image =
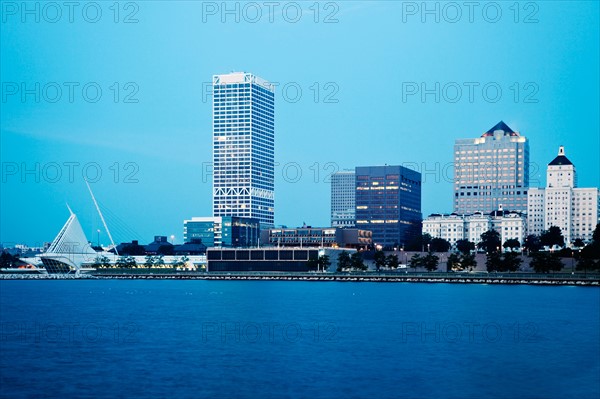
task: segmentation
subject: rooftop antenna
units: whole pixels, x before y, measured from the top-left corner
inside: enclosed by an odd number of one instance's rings
[[[89,191],[95,206],[100,216],[102,222],[109,238],[112,245],[115,251],[115,254],[118,255],[117,247],[116,246],[106,223],[102,213],[97,202],[89,184],[86,178],[84,180]]]

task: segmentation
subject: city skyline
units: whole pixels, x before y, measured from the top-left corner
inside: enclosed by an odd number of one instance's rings
[[[11,24],[11,20],[2,26],[2,81],[31,89],[40,84],[39,103],[32,95],[8,94],[15,86],[5,84],[1,115],[1,150],[3,169],[0,242],[37,244],[52,239],[68,215],[63,204],[67,201],[79,214],[85,234],[94,238],[100,225],[81,177],[84,166],[92,179],[99,170],[102,176],[92,185],[100,203],[135,229],[140,240],[148,243],[155,234],[175,235],[178,242],[182,240],[181,221],[195,215],[212,214],[211,135],[212,102],[210,94],[213,74],[244,69],[277,83],[275,94],[278,138],[275,144],[276,225],[330,225],[329,174],[359,165],[398,164],[418,168],[423,176],[423,214],[452,211],[452,146],[455,139],[479,136],[500,119],[514,130],[523,132],[530,141],[530,186],[544,187],[546,160],[563,144],[577,161],[580,187],[600,186],[598,120],[598,3],[581,3],[581,7],[564,7],[556,3],[540,4],[539,24],[514,23],[507,8],[500,22],[423,23],[417,16],[403,23],[400,5],[381,3],[339,3],[338,23],[315,23],[308,18],[295,25],[278,18],[272,23],[224,23],[217,17],[209,17],[204,25],[192,23],[203,17],[200,3],[170,9],[158,3],[140,4],[140,24]],[[86,102],[79,89],[71,103],[64,82],[76,81],[81,87],[95,81],[103,91],[101,102]],[[257,48],[218,46],[192,39],[209,33],[226,43],[238,43],[240,37],[266,44]],[[100,56],[95,51],[99,38],[124,40],[122,46]],[[62,100],[52,103],[42,89],[50,82],[58,82],[63,89]],[[160,20],[173,27],[172,35],[182,41],[165,40],[163,33],[147,27]],[[34,49],[41,34],[48,39],[48,55],[41,64]],[[471,60],[474,53],[484,60],[500,56],[516,62],[487,63],[485,68]],[[494,103],[480,89],[488,85],[491,95],[494,83],[502,89],[502,97]],[[463,92],[458,102],[449,101],[456,82]],[[549,40],[562,50],[549,53],[543,46]],[[276,36],[257,28],[266,24],[279,30]],[[270,56],[270,47],[280,48],[283,56]],[[363,28],[372,33],[369,40],[359,33]],[[314,40],[324,41],[328,46],[313,47]],[[476,88],[472,102],[469,98],[469,87]],[[109,68],[102,61],[107,58],[114,60]],[[143,199],[144,205],[123,199]],[[149,40],[135,40],[141,34]],[[91,28],[97,35],[86,35]],[[63,59],[71,61],[66,69]]]
[[[445,1],[336,0],[292,1],[0,1],[0,397],[323,398],[600,398],[600,0]]]

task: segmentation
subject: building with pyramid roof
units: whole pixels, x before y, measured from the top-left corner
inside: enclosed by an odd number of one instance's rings
[[[501,121],[477,138],[456,140],[454,148],[454,212],[458,214],[471,214],[478,212],[489,213],[502,207],[518,212],[525,212],[527,208],[527,192],[529,185],[529,144],[528,139],[512,129],[505,122]]]

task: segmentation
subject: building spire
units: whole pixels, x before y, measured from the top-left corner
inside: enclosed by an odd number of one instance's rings
[[[559,146],[558,154],[555,159],[548,164],[549,166],[572,165],[573,165],[571,161],[565,156],[565,152],[563,144]]]

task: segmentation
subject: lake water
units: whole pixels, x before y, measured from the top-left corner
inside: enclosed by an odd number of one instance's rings
[[[0,281],[0,397],[177,397],[262,398],[296,397],[307,398],[596,398],[600,397],[600,289],[584,287],[500,286],[447,284],[375,283],[328,283],[271,281],[66,280],[60,281]]]

